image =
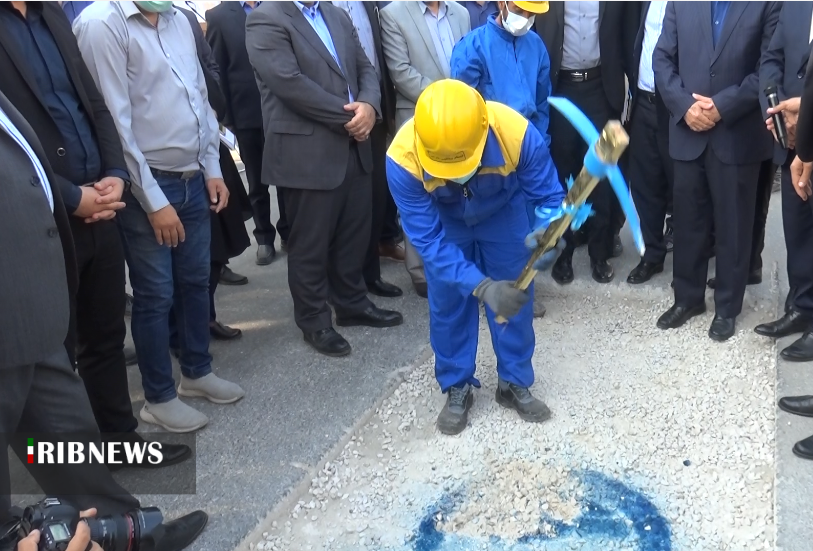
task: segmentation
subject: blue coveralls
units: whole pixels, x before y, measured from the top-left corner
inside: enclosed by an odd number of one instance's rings
[[[524,117],[502,104],[487,102],[490,128],[478,173],[464,186],[434,178],[424,172],[417,157],[413,120],[407,121],[396,135],[388,151],[386,171],[391,193],[399,209],[404,230],[424,261],[429,294],[430,322],[430,340],[436,356],[436,377],[443,392],[466,383],[479,387],[475,374],[479,321],[479,302],[472,292],[487,276],[495,280],[515,280],[531,255],[523,242],[532,228],[527,213],[527,204],[554,209],[561,205],[564,195],[543,137]],[[533,306],[531,300],[505,325],[496,324],[494,312],[485,307],[500,378],[523,387],[530,387],[535,379],[531,359],[534,349]],[[527,291],[533,297],[533,286]]]
[[[516,38],[496,23],[496,16],[492,15],[485,26],[474,29],[460,40],[454,47],[451,59],[451,77],[464,82],[476,89],[488,101],[496,101],[507,105],[529,119],[544,137],[546,145],[551,146],[548,132],[549,120],[549,109],[548,98],[551,94],[550,59],[546,48],[541,38],[532,31]]]

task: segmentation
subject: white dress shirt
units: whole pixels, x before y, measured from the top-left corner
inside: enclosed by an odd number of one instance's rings
[[[54,209],[53,195],[47,175],[37,156],[27,141],[0,107],[0,128],[4,131],[25,151],[32,163],[52,212]]]
[[[639,67],[639,75],[637,85],[639,89],[652,93],[655,91],[655,87],[654,72],[652,66],[652,56],[662,30],[662,25],[666,8],[667,1],[652,1],[649,6],[645,22],[645,26],[641,57]]]

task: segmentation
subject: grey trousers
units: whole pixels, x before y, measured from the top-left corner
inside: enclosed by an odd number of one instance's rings
[[[139,502],[116,482],[107,468],[99,464],[77,465],[28,465],[26,459],[27,450],[24,446],[11,445],[7,437],[12,434],[51,433],[99,433],[82,379],[74,371],[63,347],[46,360],[36,364],[20,366],[0,366],[0,521],[6,517],[11,506],[9,456],[6,450],[12,448],[46,495],[64,499],[80,509],[98,508],[98,515],[118,514],[140,507]],[[59,480],[61,493],[51,491],[54,480]]]

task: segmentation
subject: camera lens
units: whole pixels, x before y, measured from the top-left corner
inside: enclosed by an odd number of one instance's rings
[[[152,536],[155,528],[161,525],[163,518],[159,510],[153,506],[149,508],[139,509],[123,515],[107,516],[94,519],[87,519],[91,534],[91,539],[99,544],[104,551],[150,551],[155,547]],[[142,542],[148,544],[142,546]]]

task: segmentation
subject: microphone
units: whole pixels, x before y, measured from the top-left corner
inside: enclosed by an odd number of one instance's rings
[[[776,136],[781,147],[785,149],[788,149],[787,131],[783,114],[780,112],[772,115],[773,124]],[[766,88],[764,92],[770,107],[776,108],[779,104],[776,85],[770,83]]]

